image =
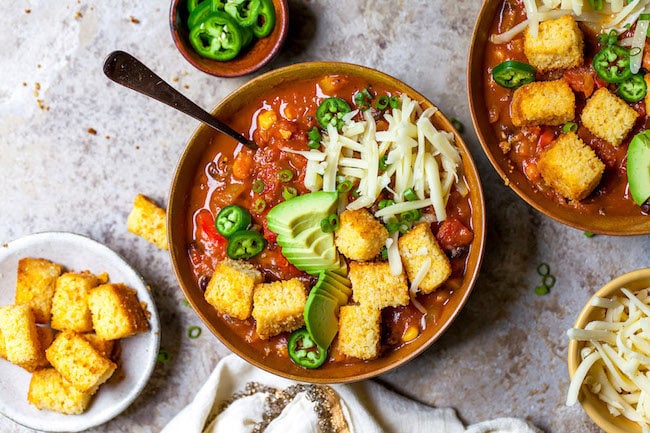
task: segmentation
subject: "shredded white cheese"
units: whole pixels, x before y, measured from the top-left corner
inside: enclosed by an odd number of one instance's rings
[[[606,404],[610,412],[616,416],[621,415],[639,424],[645,433],[650,431],[650,287],[634,294],[626,289],[620,289],[624,296],[616,296],[610,299],[594,298],[590,305],[605,309],[604,319],[590,322],[582,329],[571,329],[566,332],[569,338],[587,342],[581,352],[581,361],[570,383],[566,404],[571,405],[577,403],[580,389],[584,384]]]
[[[425,259],[417,273],[411,282],[409,290],[410,299],[413,304],[423,315],[427,315],[427,310],[416,298],[419,286],[422,281],[425,277],[429,271],[431,267],[431,258]]]

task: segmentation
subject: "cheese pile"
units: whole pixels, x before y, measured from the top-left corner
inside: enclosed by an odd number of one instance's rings
[[[570,339],[586,342],[580,354],[582,360],[575,372],[570,384],[566,403],[569,407],[577,402],[580,388],[583,384],[601,400],[605,402],[611,414],[615,416],[621,415],[640,425],[645,433],[650,432],[650,288],[641,290],[635,294],[624,288],[620,290],[624,296],[615,296],[609,299],[595,297],[590,305],[605,309],[604,319],[589,322],[584,329],[571,328],[566,332]]]
[[[501,34],[491,36],[490,41],[497,44],[507,42],[530,26],[531,36],[536,37],[538,32],[539,23],[548,20],[556,19],[566,14],[572,14],[577,21],[582,21],[599,31],[614,29],[622,30],[636,22],[640,14],[645,12],[646,7],[650,4],[650,0],[632,0],[628,2],[624,0],[602,0],[603,7],[599,10],[595,10],[590,6],[590,2],[585,0],[524,0],[527,19]]]
[[[436,129],[429,118],[438,111],[435,107],[422,110],[419,104],[404,93],[400,97],[400,108],[389,109],[384,116],[389,127],[384,131],[377,131],[377,125],[370,111],[363,112],[363,121],[351,120],[359,114],[357,109],[344,116],[345,124],[340,133],[331,125],[321,139],[321,150],[295,151],[287,148],[283,151],[301,154],[308,159],[304,184],[310,191],[337,191],[337,184],[350,179],[359,198],[348,203],[346,194],[340,195],[341,208],[356,209],[371,207],[382,193],[395,203],[377,211],[374,216],[387,222],[400,213],[432,206],[434,214],[427,217],[431,220],[442,221],[446,219],[446,205],[453,186],[463,195],[467,195],[468,189],[463,176],[461,155],[454,143],[454,134]],[[387,242],[388,257],[393,273],[402,272],[397,247],[397,232]],[[406,200],[404,193],[411,188],[418,195],[416,200]],[[383,172],[379,168],[379,163],[383,158],[387,167]]]

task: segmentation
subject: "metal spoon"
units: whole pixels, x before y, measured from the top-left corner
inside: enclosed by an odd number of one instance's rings
[[[217,119],[183,95],[177,90],[163,80],[133,56],[123,51],[113,51],[106,59],[103,70],[106,76],[117,83],[164,103],[194,118],[231,137],[255,151],[257,147],[255,142],[245,137]]]

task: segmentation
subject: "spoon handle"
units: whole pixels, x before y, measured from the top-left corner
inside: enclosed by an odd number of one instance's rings
[[[198,120],[203,122],[254,150],[258,148],[256,144],[217,119],[183,95],[177,90],[163,80],[133,56],[123,51],[113,51],[106,59],[103,70],[106,76],[117,83],[164,103]]]

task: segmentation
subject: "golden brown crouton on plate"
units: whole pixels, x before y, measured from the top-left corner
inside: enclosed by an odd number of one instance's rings
[[[563,134],[551,144],[549,148],[542,153],[539,159],[538,167],[545,182],[564,197],[571,200],[580,200],[588,196],[599,183],[605,168],[604,163],[598,158],[593,150],[588,146],[574,133]]]
[[[62,266],[45,259],[39,258],[31,258],[27,257],[19,260],[18,264],[15,299],[15,303],[21,305],[28,305],[32,310],[37,323],[49,323],[50,319],[52,298],[55,290],[55,284],[57,279],[63,270]]]
[[[166,215],[165,210],[161,208],[151,199],[139,193],[135,198],[132,210],[128,216],[127,221],[127,229],[132,233],[142,237],[148,241],[154,244],[161,249],[168,250],[168,245],[166,223]]]
[[[57,279],[55,292],[52,301],[52,317],[51,324],[52,328],[59,330],[73,330],[79,332],[89,332],[93,331],[93,324],[91,314],[88,305],[88,296],[92,288],[100,284],[100,280],[94,275],[88,272],[69,272],[62,275]]]
[[[249,262],[226,259],[217,264],[204,294],[205,300],[219,311],[237,319],[245,320],[250,316],[253,302],[253,293],[255,285],[262,282],[262,274],[253,266]]]
[[[341,253],[351,260],[364,261],[373,259],[379,254],[388,237],[388,232],[385,227],[370,214],[365,208],[357,210],[347,210],[341,213],[339,226],[335,233],[335,240],[336,246]]]
[[[260,284],[256,285],[254,290],[252,315],[256,322],[256,331],[260,338],[266,339],[283,332],[296,330],[304,325],[303,311],[307,298],[307,292],[303,283],[297,277],[289,280]]]
[[[553,126],[562,125],[575,118],[575,95],[573,91],[565,80],[560,79],[553,81],[543,81],[526,84],[516,89],[513,95],[510,109],[512,122],[515,126],[536,125],[549,125]]]
[[[44,349],[41,343],[34,316],[31,309],[26,305],[8,305],[0,308],[0,329],[2,329],[2,334],[7,360],[29,371],[33,371],[38,368],[47,365]]]
[[[367,360],[377,358],[380,340],[380,332],[381,312],[379,309],[362,305],[347,305],[340,308],[338,340],[338,350],[345,355],[356,358]]]
[[[67,414],[80,414],[84,412],[88,406],[91,400],[92,394],[83,392],[79,390],[66,380],[53,368],[48,368],[35,371],[31,378],[27,397],[29,402],[40,410],[47,410]]]
[[[395,276],[391,272],[389,262],[351,262],[348,276],[352,284],[353,293],[352,296],[354,301],[362,305],[378,309],[390,306],[406,305],[410,302],[407,283],[404,273]]]
[[[560,18],[540,23],[537,37],[532,36],[528,27],[524,36],[524,52],[530,64],[540,71],[546,71],[558,69],[565,69],[582,65],[584,44],[583,34],[575,20],[571,15],[565,15]]]
[[[145,313],[138,300],[136,292],[124,284],[103,284],[93,288],[88,296],[88,304],[91,312],[94,331],[100,339],[113,340],[128,337],[138,333],[147,331],[149,327]]]
[[[68,381],[76,388],[82,392],[94,394],[100,385],[107,381],[117,368],[116,364],[100,354],[88,341],[79,334],[73,331],[65,331],[58,334],[52,344],[46,351],[47,358],[53,367]]]
[[[609,91],[606,87],[599,89],[589,98],[581,115],[581,119],[585,127],[594,135],[607,141],[616,146],[620,145],[633,127],[639,115],[636,111],[620,98]]]
[[[403,263],[406,269],[409,280],[413,281],[423,267],[428,264],[428,270],[419,285],[420,292],[427,294],[433,292],[450,277],[452,271],[450,261],[438,243],[430,228],[429,224],[424,222],[417,225],[407,233],[400,237],[398,241],[400,255]]]

